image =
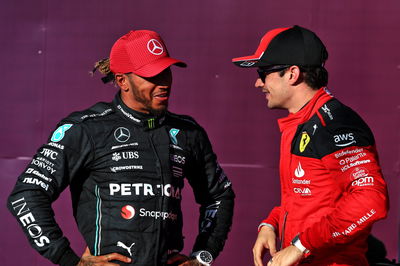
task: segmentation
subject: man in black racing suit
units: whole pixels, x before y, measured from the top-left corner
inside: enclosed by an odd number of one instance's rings
[[[99,103],[84,111],[72,113],[60,122],[46,144],[41,147],[25,170],[19,177],[15,187],[8,199],[8,208],[20,223],[32,246],[45,257],[59,265],[94,265],[111,261],[124,265],[209,265],[222,250],[232,222],[234,194],[230,182],[218,164],[206,132],[191,117],[173,114],[167,111],[172,75],[169,67],[173,64],[185,67],[184,63],[170,57],[162,40],[156,32],[142,30],[130,32],[119,39],[113,46],[110,56],[110,71],[109,75],[120,88],[112,103]],[[74,253],[55,220],[51,204],[69,184],[71,193],[74,215],[78,227],[89,248],[81,258]],[[185,176],[193,189],[196,201],[200,206],[199,233],[194,244],[192,256],[188,257],[178,253],[183,249],[181,195]]]

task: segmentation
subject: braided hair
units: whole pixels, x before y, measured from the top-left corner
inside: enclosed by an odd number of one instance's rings
[[[110,62],[109,58],[105,58],[96,62],[93,69],[90,73],[93,75],[97,70],[105,76],[100,79],[104,82],[103,83],[115,82],[115,77],[113,73],[111,72],[110,67]]]

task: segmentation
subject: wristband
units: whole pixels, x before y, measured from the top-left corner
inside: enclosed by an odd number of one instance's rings
[[[307,248],[303,246],[300,240],[299,235],[298,233],[293,239],[291,242],[291,246],[292,245],[296,247],[304,254],[306,254],[310,252]]]
[[[261,223],[258,227],[258,233],[261,229],[261,227],[266,226],[270,227],[275,233],[275,229],[274,226],[270,225],[272,224],[265,223]]]

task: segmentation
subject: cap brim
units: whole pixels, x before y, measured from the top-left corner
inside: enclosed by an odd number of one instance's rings
[[[179,60],[169,57],[163,57],[144,66],[137,70],[133,71],[133,73],[142,77],[151,77],[155,76],[160,73],[164,70],[172,65],[175,65],[179,67],[187,67],[186,63],[183,62]]]
[[[284,31],[285,31],[291,28],[277,28],[266,33],[262,38],[258,47],[256,51],[253,55],[243,57],[233,58],[232,61],[234,64],[240,67],[244,68],[259,67],[271,65],[265,57],[264,54],[272,40],[278,35]]]
[[[260,60],[262,53],[260,56],[252,55],[243,57],[233,58],[232,61],[234,64],[240,67],[245,68],[258,67],[266,65]]]

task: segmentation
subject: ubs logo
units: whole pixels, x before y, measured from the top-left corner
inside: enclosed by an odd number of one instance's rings
[[[128,141],[130,137],[130,131],[126,128],[124,127],[120,127],[116,129],[114,133],[114,136],[117,141],[122,143]]]

